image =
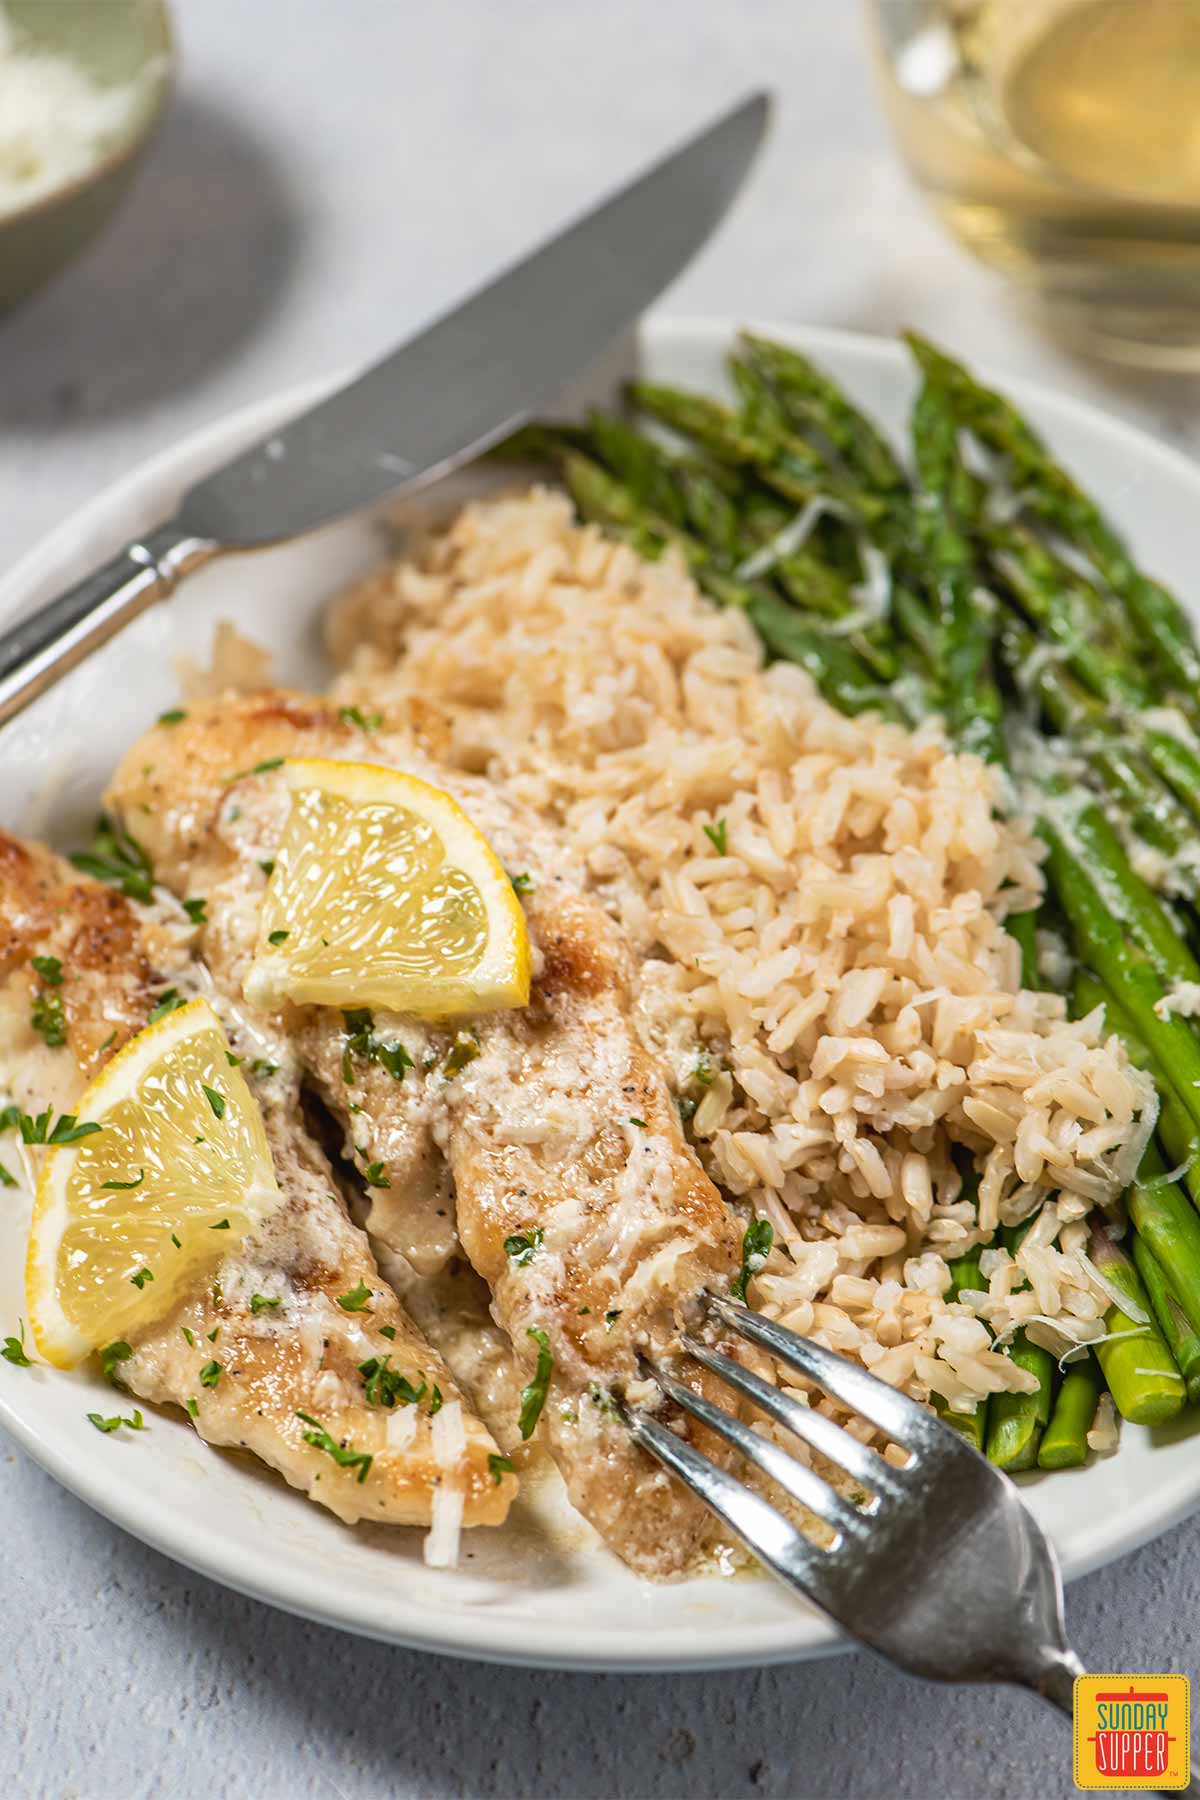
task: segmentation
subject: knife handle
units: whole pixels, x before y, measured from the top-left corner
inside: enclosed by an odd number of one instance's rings
[[[4,724],[151,604],[167,597],[184,575],[219,552],[219,544],[194,536],[174,524],[161,527],[126,547],[116,557],[0,635],[0,725]]]

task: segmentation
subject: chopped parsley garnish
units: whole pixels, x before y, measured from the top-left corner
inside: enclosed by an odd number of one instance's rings
[[[390,1180],[385,1173],[385,1164],[381,1161],[376,1161],[366,1166],[363,1172],[364,1181],[369,1186],[381,1188],[390,1188],[391,1184]]]
[[[451,1078],[475,1060],[480,1054],[479,1041],[471,1032],[459,1031],[444,1061],[443,1067],[446,1077]]]
[[[509,878],[515,894],[522,895],[530,891],[534,885],[531,875],[525,872],[510,874]]]
[[[23,1320],[18,1321],[18,1334],[6,1336],[0,1349],[0,1357],[17,1367],[31,1367],[32,1363],[25,1350],[25,1329]]]
[[[243,1059],[226,1049],[225,1056],[227,1065],[231,1067],[240,1067]]]
[[[205,897],[193,897],[183,901],[183,909],[193,924],[198,926],[207,922],[207,902]]]
[[[741,1270],[730,1290],[732,1296],[747,1304],[747,1283],[761,1268],[766,1261],[772,1247],[774,1234],[772,1224],[765,1219],[757,1218],[748,1225],[743,1237]]]
[[[291,935],[290,929],[284,928],[280,928],[272,931],[268,934],[268,942],[270,946],[277,947],[283,944]]]
[[[146,1283],[154,1279],[153,1273],[148,1267],[143,1267],[130,1278],[131,1283],[140,1290],[144,1289]]]
[[[278,1072],[279,1065],[263,1059],[257,1059],[250,1064],[250,1073],[256,1077],[267,1078]]]
[[[302,1435],[305,1442],[331,1456],[338,1466],[346,1468],[358,1467],[359,1473],[357,1478],[360,1483],[364,1482],[371,1468],[373,1457],[370,1453],[354,1451],[352,1447],[339,1445],[314,1417],[298,1410],[296,1416],[309,1427]]]
[[[100,1349],[99,1353],[103,1375],[113,1385],[119,1387],[123,1385],[117,1380],[116,1373],[118,1365],[131,1357],[133,1353],[130,1345],[125,1340],[116,1340]]]
[[[209,1227],[212,1230],[226,1230],[230,1229],[230,1223],[227,1217]]]
[[[182,995],[173,987],[166,990],[150,1013],[148,1019],[148,1023],[152,1024],[176,1011],[187,1003]]]
[[[364,712],[357,704],[339,708],[339,717],[342,723],[356,727],[365,733],[370,733],[378,729],[382,723],[382,714],[375,711]]]
[[[271,1297],[256,1293],[251,1296],[250,1304],[252,1316],[257,1316],[263,1312],[279,1308],[283,1301],[278,1297]]]
[[[128,1418],[118,1415],[107,1418],[96,1412],[89,1412],[86,1416],[96,1429],[103,1433],[112,1433],[123,1425],[132,1430],[141,1430],[145,1429],[143,1416],[139,1410],[134,1409],[132,1416]]]
[[[698,1102],[690,1096],[682,1095],[677,1098],[677,1106],[681,1122],[685,1126],[691,1123],[697,1110]]]
[[[215,1360],[209,1360],[201,1370],[199,1379],[203,1386],[215,1389],[220,1379],[223,1365]]]
[[[704,825],[703,830],[719,856],[725,857],[728,853],[727,844],[727,822],[724,818],[715,825]]]
[[[531,1262],[543,1243],[543,1230],[540,1226],[533,1229],[511,1235],[505,1240],[503,1247],[506,1255],[517,1267],[525,1267]]]
[[[122,1181],[114,1179],[101,1183],[102,1191],[127,1191],[135,1189],[141,1186],[145,1177],[145,1168],[141,1165],[138,1176],[135,1180],[127,1181]]]
[[[372,1053],[375,1060],[396,1080],[402,1080],[407,1070],[414,1067],[413,1060],[403,1043],[398,1042],[392,1046],[372,1039]]]
[[[434,1416],[441,1410],[443,1403],[443,1397],[440,1388],[435,1384],[432,1389],[429,1408],[430,1416]]]
[[[218,1338],[221,1327],[219,1323],[206,1335],[209,1342],[215,1342]]]
[[[27,1145],[61,1145],[75,1142],[102,1129],[97,1122],[77,1123],[75,1115],[63,1114],[51,1125],[52,1109],[47,1109],[34,1117],[18,1112],[18,1122],[22,1140]]]
[[[182,1247],[181,1241],[177,1234],[173,1233],[171,1235],[171,1242],[176,1249],[181,1249]]]
[[[588,1384],[588,1396],[602,1413],[612,1415],[616,1413],[616,1402],[611,1392],[598,1382],[594,1381]]]
[[[231,785],[247,777],[265,774],[281,767],[284,761],[283,756],[277,756],[260,762],[252,767],[234,773],[227,777],[225,785]]]
[[[182,708],[172,708],[160,714],[157,722],[161,725],[174,725],[183,721],[187,716],[186,710]]]
[[[553,1366],[553,1360],[545,1330],[533,1327],[527,1329],[527,1336],[533,1339],[539,1347],[536,1369],[532,1380],[522,1389],[519,1428],[523,1440],[528,1440],[535,1430],[547,1397]]]
[[[258,866],[268,879],[273,874],[276,864],[276,858],[260,859]]]
[[[342,1069],[344,1083],[348,1086],[356,1085],[352,1058],[359,1056],[369,1062],[378,1062],[395,1080],[402,1080],[407,1070],[414,1067],[413,1058],[402,1043],[388,1045],[373,1036],[373,1016],[369,1008],[343,1010],[343,1018],[348,1034],[343,1048]]]
[[[32,958],[32,966],[43,982],[50,986],[60,986],[63,979],[61,960],[56,957],[39,955]]]
[[[384,1325],[379,1327],[380,1334],[390,1340],[394,1341],[396,1334],[396,1327],[389,1325]]]
[[[31,1023],[34,1030],[50,1048],[61,1047],[67,1042],[67,1030],[63,999],[60,993],[39,992],[34,998],[31,1013]]]
[[[627,1122],[631,1125],[641,1129],[647,1129],[646,1121],[636,1116],[630,1116]]]
[[[390,1354],[382,1357],[373,1357],[358,1365],[358,1371],[364,1381],[365,1397],[368,1404],[390,1409],[398,1405],[418,1405],[426,1394],[426,1381],[421,1375],[419,1388],[397,1371],[390,1369]]]
[[[154,871],[149,856],[139,843],[118,824],[101,814],[90,850],[72,855],[70,861],[78,870],[110,885],[116,886],[129,898],[144,902],[151,901],[154,882]]]
[[[0,1132],[15,1128],[19,1125],[22,1116],[19,1107],[14,1104],[9,1104],[0,1111]]]
[[[372,1291],[364,1282],[360,1281],[355,1287],[344,1294],[337,1297],[337,1303],[344,1312],[351,1312],[369,1310],[368,1303],[371,1297]]]
[[[3,1163],[0,1161],[0,1186],[8,1188],[14,1188],[19,1185],[17,1180]]]
[[[513,1463],[509,1458],[497,1453],[491,1453],[488,1457],[488,1467],[495,1484],[499,1485],[504,1473],[515,1472]]]
[[[189,1397],[185,1403],[186,1410],[192,1419],[197,1419],[199,1410],[198,1403],[194,1397]]]
[[[615,1309],[606,1312],[604,1316],[606,1329],[610,1331],[618,1318],[621,1316],[622,1309]]]
[[[219,1120],[223,1119],[226,1109],[226,1101],[224,1095],[202,1083],[202,1089],[209,1103],[214,1116]]]
[[[189,1347],[195,1347],[195,1336],[191,1329],[186,1326],[182,1326],[181,1331]]]

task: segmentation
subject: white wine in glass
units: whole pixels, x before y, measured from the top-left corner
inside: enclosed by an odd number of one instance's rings
[[[1200,367],[1200,0],[867,0],[888,109],[901,149],[920,187],[955,234],[980,258],[1022,281],[1060,328],[1092,348],[1155,367]]]

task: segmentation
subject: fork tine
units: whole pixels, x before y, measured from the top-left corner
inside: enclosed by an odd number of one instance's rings
[[[781,1447],[656,1366],[653,1372],[660,1388],[676,1404],[729,1443],[777,1483],[795,1499],[843,1535],[860,1536],[865,1517],[838,1495],[830,1485]]]
[[[799,1590],[823,1610],[832,1613],[831,1567],[828,1554],[815,1546],[769,1502],[715,1464],[649,1415],[622,1408],[622,1416],[633,1438],[691,1490],[736,1534],[769,1570]]]
[[[709,1303],[711,1311],[736,1332],[754,1342],[875,1425],[895,1443],[911,1451],[928,1448],[937,1438],[939,1430],[955,1435],[923,1407],[857,1365],[742,1306],[713,1295]]]
[[[826,1416],[786,1394],[725,1355],[685,1335],[681,1343],[690,1356],[766,1414],[878,1494],[899,1501],[907,1490],[901,1474],[876,1453]]]

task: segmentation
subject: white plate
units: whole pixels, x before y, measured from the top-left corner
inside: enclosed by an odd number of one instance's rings
[[[732,1666],[830,1653],[840,1642],[824,1621],[763,1578],[704,1579],[660,1589],[638,1582],[602,1550],[548,1484],[527,1502],[513,1530],[466,1534],[464,1565],[456,1572],[429,1572],[420,1561],[420,1533],[344,1527],[248,1460],[209,1451],[179,1419],[151,1412],[144,1435],[101,1436],[85,1420],[87,1410],[112,1410],[115,1396],[93,1373],[20,1370],[0,1360],[0,1421],[38,1462],[93,1507],[168,1555],[238,1590],[306,1616],[399,1644],[504,1661],[581,1668],[661,1669]],[[172,603],[149,614],[18,720],[0,739],[0,824],[68,839],[90,823],[104,779],[122,750],[175,696],[172,659],[185,649],[204,657],[215,620],[228,616],[276,652],[279,678],[302,683],[322,675],[316,623],[324,596],[378,555],[377,527],[358,517],[287,547],[220,562],[199,574]],[[1119,1454],[1085,1470],[1029,1480],[1026,1496],[1058,1547],[1068,1578],[1096,1567],[1169,1527],[1200,1503],[1200,1461],[1188,1426],[1155,1435],[1126,1426]],[[1004,383],[1117,517],[1155,571],[1186,593],[1195,569],[1200,473],[1181,457],[1081,404]],[[0,621],[50,594],[169,513],[182,486],[296,411],[325,384],[315,384],[238,413],[128,476],[51,536],[0,587]],[[651,378],[716,389],[732,330],[726,322],[650,322],[580,394],[601,399],[635,358]],[[814,354],[888,425],[901,432],[912,387],[905,356],[895,345],[847,335],[763,325]],[[9,1193],[0,1205],[0,1336],[20,1316],[26,1209]]]

